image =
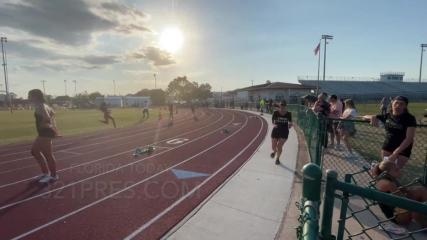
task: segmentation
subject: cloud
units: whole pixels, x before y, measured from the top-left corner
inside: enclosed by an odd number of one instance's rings
[[[32,70],[40,68],[45,68],[50,70],[65,71],[74,68],[95,69],[120,62],[121,57],[112,55],[107,55],[91,54],[83,56],[60,53],[54,49],[42,48],[32,44],[38,42],[26,41],[9,41],[7,44],[9,56],[18,57],[26,62],[29,61],[33,62],[34,66],[33,67],[23,64],[21,67],[26,70]]]
[[[144,26],[145,14],[136,9],[120,3],[103,1],[97,4],[84,0],[21,0],[17,2],[4,2],[0,4],[0,26],[7,27],[23,31],[39,37],[50,39],[57,43],[75,46],[87,44],[91,42],[94,33],[113,31],[129,34],[138,31],[151,31]]]
[[[103,56],[90,55],[83,57],[80,59],[92,65],[108,65],[112,64],[117,63],[119,62],[119,58],[116,56],[108,55],[110,56]]]
[[[115,12],[122,14],[128,14],[130,13],[137,16],[142,17],[146,17],[146,15],[140,11],[134,8],[132,8],[126,5],[115,2],[103,2],[105,3],[101,3],[101,7],[105,9],[110,11]]]
[[[135,59],[145,59],[152,63],[153,65],[158,66],[162,66],[174,64],[176,63],[174,59],[172,58],[171,54],[156,47],[150,46],[132,54],[131,57]]]

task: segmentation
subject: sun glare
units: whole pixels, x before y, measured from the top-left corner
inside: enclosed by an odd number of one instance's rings
[[[159,44],[161,49],[165,50],[171,53],[174,53],[181,49],[183,44],[183,36],[181,30],[177,28],[167,28],[161,33],[160,38]]]

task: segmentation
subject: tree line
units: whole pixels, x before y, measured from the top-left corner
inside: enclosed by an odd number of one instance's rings
[[[171,101],[187,102],[194,101],[205,101],[212,96],[212,88],[209,83],[200,84],[194,81],[189,81],[186,76],[178,76],[169,83],[166,90],[160,89],[143,89],[133,94],[128,94],[125,96],[150,96],[153,105],[163,105]],[[80,93],[73,97],[67,96],[60,96],[53,98],[49,95],[45,96],[48,103],[59,103],[72,102],[73,105],[79,108],[89,108],[93,106],[96,98],[105,96],[99,92],[85,93]]]

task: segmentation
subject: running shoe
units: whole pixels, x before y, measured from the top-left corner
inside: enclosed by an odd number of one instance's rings
[[[276,159],[275,163],[276,165],[280,165],[280,160],[278,159]]]
[[[38,176],[37,176],[33,179],[36,181],[38,181],[46,177],[46,176],[50,176],[47,174],[43,174]]]
[[[47,183],[56,181],[60,178],[59,177],[58,175],[54,176],[47,175],[45,176],[39,180],[39,183]]]
[[[274,158],[275,154],[275,152],[272,152],[270,155],[271,158]]]

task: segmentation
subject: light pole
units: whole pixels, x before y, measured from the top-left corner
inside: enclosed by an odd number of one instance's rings
[[[113,80],[114,90],[114,96],[116,96],[116,85],[115,80]]]
[[[64,80],[65,96],[67,96],[67,80]]]
[[[72,80],[72,81],[74,84],[74,96],[76,96],[76,87],[77,81],[76,80]]]
[[[424,48],[427,47],[427,44],[421,44],[421,53],[420,68],[419,79],[419,83],[421,83],[422,74],[422,70],[423,56]]]
[[[44,95],[46,95],[45,86],[46,80],[42,80],[41,83],[42,81],[43,91]]]
[[[0,39],[2,50],[3,67],[4,73],[5,88],[6,94],[6,101],[8,101],[8,104],[10,108],[10,112],[12,113],[12,99],[10,94],[9,94],[8,75],[7,64],[7,60],[6,49],[4,48],[4,44],[7,43],[7,38],[5,37],[0,37]]]
[[[157,77],[156,73],[153,74],[155,83],[155,88],[154,89],[158,88],[156,86]]]
[[[332,40],[333,38],[333,36],[329,35],[322,35],[322,39],[324,39],[324,60],[323,64],[324,62],[323,75],[323,81],[325,81],[325,77],[326,61],[326,48],[327,40]]]

